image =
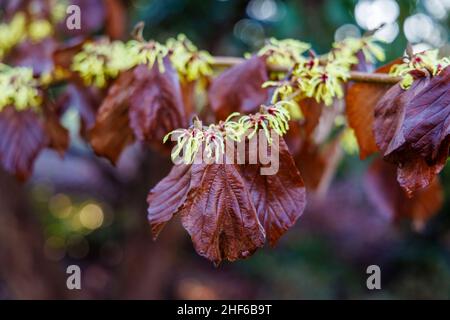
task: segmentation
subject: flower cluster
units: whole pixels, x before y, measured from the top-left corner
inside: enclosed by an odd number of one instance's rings
[[[277,101],[289,101],[294,99],[299,100],[306,97],[313,98],[318,102],[323,102],[327,105],[331,105],[335,97],[342,98],[344,93],[341,84],[349,78],[349,69],[333,60],[328,60],[323,64],[319,63],[319,59],[312,56],[295,66],[288,80],[274,81],[269,81],[263,84],[264,87],[276,87],[273,97],[273,103]]]
[[[322,102],[327,105],[331,105],[334,98],[342,98],[344,94],[343,89],[343,83],[347,81],[350,75],[350,70],[353,65],[358,63],[357,53],[362,51],[367,61],[381,60],[385,59],[383,50],[374,41],[372,37],[365,37],[360,39],[350,38],[333,45],[333,50],[325,56],[318,57],[310,50],[308,58],[302,55],[307,47],[297,47],[296,55],[292,53],[294,46],[289,47],[289,50],[282,51],[281,47],[276,51],[271,51],[266,49],[263,51],[269,58],[288,65],[292,70],[286,79],[279,81],[270,81],[265,83],[264,87],[272,86],[276,88],[274,96],[275,102],[279,100],[290,100],[295,97],[299,100],[306,97],[313,98],[318,102]]]
[[[450,57],[439,58],[439,52],[436,48],[435,50],[430,50],[418,53],[404,59],[404,63],[395,65],[392,67],[390,73],[396,76],[401,76],[403,79],[400,84],[403,89],[408,89],[412,84],[414,80],[413,73],[417,71],[420,72],[426,70],[434,76],[440,73],[445,68],[450,65]]]
[[[267,61],[269,65],[278,67],[283,68],[290,68],[297,63],[299,63],[304,60],[302,54],[310,49],[311,45],[307,43],[301,42],[297,40],[291,39],[278,40],[274,38],[270,38],[267,43],[258,53],[259,56],[267,56]]]
[[[163,59],[168,54],[168,49],[163,45],[158,42],[154,41],[144,41],[131,40],[124,46],[128,50],[124,53],[128,55],[128,59],[130,62],[130,68],[140,64],[146,64],[151,69],[156,62],[159,68],[160,72],[164,72],[164,68]]]
[[[15,15],[9,23],[4,23],[0,24],[0,39],[3,39],[0,43],[0,59],[10,50],[24,39],[26,35],[25,29],[26,23],[25,15],[21,13]]]
[[[179,155],[183,150],[183,159],[184,163],[189,164],[193,163],[194,159],[204,140],[205,134],[203,126],[199,126],[197,122],[194,125],[187,129],[177,129],[169,133],[164,137],[163,141],[164,143],[168,140],[170,136],[176,137],[177,144],[171,154],[173,162]]]
[[[141,64],[145,64],[151,69],[155,63],[158,65],[160,72],[164,72],[164,57],[169,57],[174,67],[177,71],[182,79],[192,81],[212,75],[212,66],[213,59],[211,55],[205,51],[198,51],[191,41],[183,35],[179,35],[176,39],[169,39],[166,45],[160,43],[156,41],[145,41],[131,40],[126,43],[104,39],[93,42],[86,43],[83,47],[82,51],[75,55],[72,65],[72,71],[78,72],[87,85],[94,85],[101,88],[106,86],[108,80],[113,79],[118,76],[119,72],[127,70]]]
[[[33,76],[33,72],[31,68],[21,67],[10,67],[0,63],[0,111],[7,106],[13,106],[18,110],[23,110],[32,107],[38,107],[42,101],[38,86],[38,82]]]
[[[74,56],[72,64],[72,70],[79,73],[86,85],[94,85],[100,88],[105,87],[109,79],[117,77],[120,71],[126,70],[134,66],[136,59],[131,59],[128,48],[123,42],[117,41],[110,42],[108,39],[102,39],[95,42],[89,42],[84,45],[82,50]]]
[[[270,130],[281,136],[285,134],[289,128],[288,122],[290,119],[290,115],[285,106],[291,103],[282,101],[270,106],[261,106],[261,111],[257,113],[243,116],[237,112],[233,113],[224,121],[222,121],[218,124],[212,124],[208,126],[203,126],[200,120],[196,119],[193,125],[187,129],[178,129],[171,132],[166,135],[163,140],[164,144],[172,136],[176,144],[172,152],[172,159],[175,163],[182,152],[182,161],[186,164],[192,164],[196,158],[199,151],[203,146],[207,158],[214,159],[219,162],[225,151],[225,141],[228,139],[239,142],[246,138],[250,139],[253,138],[260,128],[263,130],[269,144],[270,145],[272,141]]]
[[[29,40],[33,42],[38,42],[50,36],[54,33],[54,26],[64,18],[66,5],[65,1],[53,0],[48,2],[51,9],[50,15],[46,18],[33,12],[33,8],[28,8],[29,13],[19,12],[14,15],[9,22],[0,24],[0,59],[2,59],[9,51],[22,42],[26,40]]]
[[[367,37],[359,38],[350,37],[343,40],[344,41],[337,42],[333,44],[333,51],[329,53],[333,55],[335,60],[340,60],[344,63],[348,63],[350,65],[359,63],[356,55],[360,51],[364,56],[365,60],[371,63],[375,63],[378,61],[384,61],[386,57],[383,48],[377,44],[375,38],[371,36]]]
[[[277,134],[281,136],[287,133],[289,126],[288,121],[291,119],[289,111],[284,107],[291,106],[292,102],[288,101],[281,101],[271,106],[261,106],[261,111],[255,114],[245,115],[240,118],[238,123],[240,124],[244,132],[250,132],[248,138],[250,139],[257,133],[260,128],[263,129],[269,144],[272,142],[271,135],[269,129],[274,130]]]
[[[166,46],[170,53],[170,58],[173,65],[180,75],[181,79],[185,79],[188,81],[193,81],[199,79],[203,79],[212,75],[213,71],[211,66],[213,62],[213,58],[207,51],[201,50],[199,51],[195,45],[182,33],[175,38],[168,39]]]
[[[298,82],[302,82],[299,88],[303,89],[303,92],[306,97],[314,98],[318,102],[323,102],[327,105],[331,105],[335,97],[342,98],[344,93],[342,84],[349,78],[349,69],[338,61],[330,59],[323,65],[311,63],[297,66],[293,73],[297,77]]]

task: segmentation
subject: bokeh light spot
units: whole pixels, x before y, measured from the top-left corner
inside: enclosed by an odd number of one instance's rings
[[[88,228],[86,229],[94,230],[102,226],[104,219],[104,215],[103,211],[101,207],[95,204],[88,204],[82,208],[79,215],[80,221],[83,227]]]

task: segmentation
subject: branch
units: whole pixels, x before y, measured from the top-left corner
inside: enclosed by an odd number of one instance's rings
[[[387,74],[377,73],[370,73],[355,71],[351,71],[349,81],[362,82],[376,83],[387,84],[395,84],[401,81],[402,79],[401,77],[393,76]],[[214,59],[213,66],[219,68],[230,67],[236,65],[245,61],[244,58],[237,57],[215,56]],[[284,68],[268,67],[272,71],[289,71]]]

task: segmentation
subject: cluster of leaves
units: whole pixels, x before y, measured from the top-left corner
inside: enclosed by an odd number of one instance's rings
[[[277,174],[264,176],[260,174],[262,163],[239,165],[229,159],[224,159],[222,163],[176,164],[172,170],[148,195],[148,216],[155,238],[167,222],[175,215],[181,216],[182,224],[190,235],[198,253],[218,264],[224,259],[232,261],[250,256],[256,249],[263,246],[266,238],[273,247],[284,232],[294,225],[306,206],[305,188],[301,176],[285,143],[282,140],[278,146],[272,145],[270,152],[278,152],[280,159],[280,167]]]
[[[0,129],[2,133],[0,140],[0,161],[3,168],[23,181],[30,176],[34,161],[42,150],[47,147],[54,149],[62,156],[69,145],[69,136],[67,131],[60,123],[59,119],[69,103],[69,90],[55,99],[51,86],[54,81],[59,81],[65,77],[58,65],[58,59],[53,55],[61,47],[65,47],[61,43],[66,28],[58,28],[59,24],[63,23],[68,5],[75,3],[86,13],[83,17],[86,24],[77,34],[86,35],[98,28],[97,24],[89,23],[94,20],[102,25],[105,21],[105,10],[116,19],[114,33],[107,27],[108,34],[118,36],[117,27],[120,23],[121,12],[118,0],[104,2],[100,0],[85,1],[73,0],[28,0],[6,1],[0,0],[1,12],[0,39]]]
[[[436,50],[422,53],[394,61],[374,72],[401,76],[399,83],[343,83],[337,82],[341,92],[346,92],[345,109],[341,100],[335,97],[327,104],[320,91],[309,91],[310,85],[300,86],[312,79],[309,73],[297,80],[297,75],[308,66],[327,66],[327,62],[340,61],[347,73],[351,70],[364,70],[377,59],[383,60],[382,52],[372,41],[364,39],[350,39],[334,45],[334,49],[324,58],[312,56],[306,58],[301,55],[309,46],[296,44],[298,54],[293,55],[290,51],[293,46],[290,42],[284,56],[281,49],[273,49],[276,43],[279,48],[283,42],[270,42],[272,50],[262,49],[259,56],[228,70],[213,81],[210,91],[211,106],[219,119],[232,112],[252,112],[272,94],[272,102],[288,100],[297,103],[301,115],[290,120],[290,130],[285,138],[301,172],[307,188],[321,192],[325,190],[340,158],[342,148],[351,154],[359,149],[361,158],[380,152],[384,159],[397,167],[397,176],[390,177],[382,170],[371,170],[372,174],[378,174],[383,181],[398,181],[399,197],[402,208],[390,201],[390,207],[375,205],[384,213],[388,212],[393,220],[407,216],[415,220],[416,225],[423,225],[424,220],[437,212],[442,204],[442,189],[436,176],[442,168],[448,156],[448,131],[449,123],[446,116],[448,107],[448,58],[437,59]],[[389,189],[373,187],[367,188],[385,194],[370,199],[390,198]],[[425,195],[437,198],[434,206],[424,206],[420,199]],[[415,80],[409,91],[405,85],[410,76]],[[283,65],[285,77],[281,79],[279,67]],[[420,59],[428,61],[427,64],[417,64]],[[347,121],[340,116],[344,109]],[[419,87],[421,82],[426,83],[426,87]],[[273,91],[265,89],[275,86]],[[339,92],[331,89],[327,93]],[[290,108],[291,116],[296,112]],[[369,183],[379,180],[368,179]],[[411,65],[411,61],[416,61],[416,65]],[[421,57],[434,57],[427,60]],[[274,65],[278,59],[278,67]],[[291,59],[290,64],[285,61]]]
[[[437,52],[411,54],[375,71],[400,77],[398,83],[352,83],[352,71],[366,70],[377,60],[384,60],[384,53],[371,37],[348,39],[334,44],[330,52],[321,56],[316,55],[308,44],[292,39],[282,40],[270,39],[260,51],[214,77],[214,59],[209,53],[199,50],[183,35],[164,43],[144,40],[138,30],[134,39],[126,42],[105,38],[72,41],[61,46],[50,32],[37,45],[45,44],[41,66],[27,55],[9,53],[4,61],[13,66],[0,65],[0,162],[5,169],[23,179],[30,175],[34,159],[43,148],[50,147],[63,154],[69,144],[67,131],[58,120],[67,107],[77,105],[81,116],[81,134],[97,154],[117,163],[124,148],[137,140],[168,154],[171,146],[164,144],[172,135],[176,142],[171,154],[174,160],[182,154],[182,161],[175,164],[169,175],[150,191],[148,216],[155,238],[173,215],[179,215],[199,254],[217,263],[248,257],[267,240],[272,246],[295,223],[306,207],[305,190],[325,192],[344,150],[352,154],[359,149],[361,159],[378,152],[384,160],[376,159],[368,173],[369,196],[379,208],[395,219],[406,216],[415,219],[417,227],[438,210],[442,201],[442,190],[436,177],[448,158],[450,135],[448,58],[438,59]],[[259,158],[257,164],[237,164],[225,150],[225,140],[248,141],[257,133],[261,129],[270,151],[279,155],[279,172],[265,177],[259,171],[266,166]],[[63,80],[66,88],[56,100],[49,98],[49,89]],[[12,14],[7,26],[16,25],[15,19],[30,8],[19,6]],[[212,161],[194,162],[202,150]],[[280,144],[272,144],[270,129],[279,136]],[[46,4],[44,12],[51,12],[51,1],[41,1]],[[199,94],[208,101],[200,109]],[[423,204],[432,199],[434,206]],[[14,52],[14,44],[6,49]]]
[[[449,126],[448,115],[450,99],[448,58],[437,59],[435,51],[412,54],[380,68],[375,72],[382,73],[392,72],[402,76],[403,80],[393,86],[384,84],[355,84],[349,89],[347,97],[347,117],[357,136],[362,158],[379,152],[385,161],[394,165],[387,170],[383,169],[374,170],[391,183],[396,180],[404,195],[398,198],[390,210],[397,212],[396,216],[404,216],[406,211],[415,219],[416,225],[423,226],[424,220],[436,212],[442,203],[443,191],[437,176],[447,161],[449,149]],[[394,197],[387,188],[379,188],[377,193],[383,193],[382,198]],[[424,205],[422,198],[436,199],[433,204]],[[404,209],[399,209],[399,204]]]

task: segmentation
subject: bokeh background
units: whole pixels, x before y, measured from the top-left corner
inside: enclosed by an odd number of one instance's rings
[[[138,145],[129,147],[116,169],[96,156],[78,136],[77,111],[69,110],[64,116],[64,123],[72,131],[72,142],[69,152],[63,160],[51,151],[42,153],[36,164],[33,178],[23,186],[4,173],[0,173],[0,299],[30,298],[124,298],[161,299],[405,299],[430,298],[448,299],[450,295],[450,166],[441,175],[445,187],[446,201],[443,210],[431,220],[421,232],[415,232],[407,221],[394,225],[378,214],[369,201],[363,186],[363,175],[371,160],[362,162],[355,156],[345,156],[328,191],[320,196],[310,195],[307,209],[296,225],[282,239],[276,248],[263,248],[248,260],[222,264],[218,269],[195,253],[189,238],[176,219],[169,224],[156,242],[152,241],[146,218],[146,193],[170,171],[170,160]],[[240,1],[234,0],[150,0],[126,1],[130,31],[135,23],[142,20],[146,22],[145,37],[162,41],[183,32],[200,47],[218,55],[240,56],[258,49],[268,37],[284,38],[290,37],[310,42],[318,53],[327,52],[333,41],[360,34],[385,24],[375,35],[387,42],[384,46],[389,60],[401,56],[408,41],[418,50],[437,47],[449,55],[450,0],[309,0],[297,1],[263,0]],[[82,291],[67,291],[65,267],[77,263],[82,269]],[[382,290],[369,291],[366,287],[366,267],[373,264],[380,265],[382,273]]]

